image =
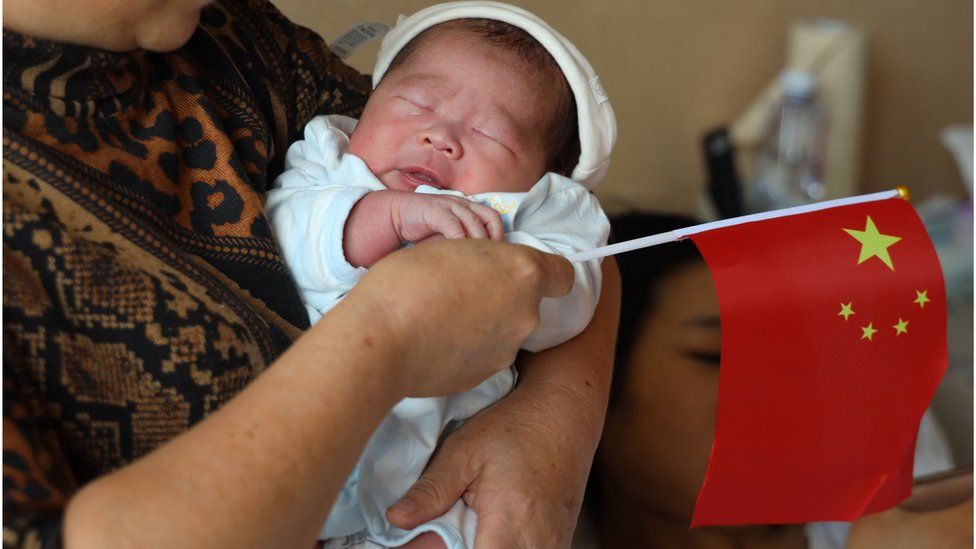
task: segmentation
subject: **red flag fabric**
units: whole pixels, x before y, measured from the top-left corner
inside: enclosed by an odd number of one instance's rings
[[[894,506],[911,494],[913,455],[918,426],[947,366],[945,289],[937,255],[917,215],[905,199],[893,198],[727,227],[691,236],[708,264],[720,301],[722,344],[716,428],[711,456],[691,526],[790,523],[831,520],[848,521]]]

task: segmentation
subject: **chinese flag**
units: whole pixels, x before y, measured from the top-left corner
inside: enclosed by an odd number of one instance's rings
[[[691,526],[788,523],[835,520],[850,521],[894,506],[911,494],[913,456],[918,425],[947,366],[945,287],[938,259],[919,217],[905,200],[893,198],[715,229],[692,236],[707,262],[717,290],[721,310],[722,352],[715,436],[710,460]]]

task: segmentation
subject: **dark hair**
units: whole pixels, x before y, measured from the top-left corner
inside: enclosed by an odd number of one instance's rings
[[[547,155],[546,170],[569,177],[578,163],[581,152],[577,110],[574,95],[565,76],[553,57],[539,42],[523,29],[497,20],[476,18],[466,18],[448,21],[426,29],[408,42],[397,54],[391,62],[384,76],[407,64],[420,46],[427,40],[438,33],[450,30],[459,30],[472,33],[495,45],[513,53],[532,69],[542,74],[551,74],[556,80],[560,89],[549,125],[542,134],[547,140]]]
[[[656,306],[658,284],[667,275],[701,258],[696,246],[691,241],[679,241],[628,252],[616,256],[621,278],[621,310],[608,410],[608,416],[620,401],[621,386],[628,375],[629,363],[634,346],[648,315]],[[620,242],[670,231],[697,224],[695,219],[678,215],[632,212],[611,218],[611,233],[613,241]],[[601,503],[601,488],[602,480],[598,463],[600,452],[599,448],[587,483],[584,505],[591,517],[597,517]]]
[[[650,247],[616,256],[621,276],[622,303],[610,400],[612,406],[619,391],[619,386],[625,378],[630,356],[638,335],[647,315],[656,305],[658,282],[668,274],[685,265],[701,259],[701,255],[691,241],[680,241]],[[662,233],[697,224],[698,220],[676,215],[641,213],[629,213],[611,219],[612,233],[615,241],[624,241],[645,236]]]

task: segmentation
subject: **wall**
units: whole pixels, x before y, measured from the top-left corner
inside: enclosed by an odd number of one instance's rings
[[[704,174],[699,142],[703,132],[733,120],[778,72],[783,61],[788,24],[797,19],[820,16],[843,19],[866,31],[869,40],[867,86],[861,168],[862,191],[869,192],[902,184],[910,186],[916,198],[939,192],[961,197],[966,194],[952,159],[938,141],[938,129],[952,123],[973,124],[973,4],[963,0],[695,0],[671,1],[611,0],[584,2],[564,0],[527,0],[515,2],[535,12],[576,43],[599,71],[619,117],[619,141],[607,179],[597,193],[611,211],[629,205],[695,212]],[[398,12],[410,13],[432,2],[413,0],[318,0],[274,0],[285,13],[331,40],[353,23],[370,19],[393,23]],[[350,58],[353,65],[370,72],[375,48],[367,48]]]

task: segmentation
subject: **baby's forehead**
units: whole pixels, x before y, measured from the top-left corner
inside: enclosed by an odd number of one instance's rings
[[[510,35],[499,36],[480,29],[453,26],[456,21],[448,21],[431,27],[416,37],[404,47],[404,57],[396,60],[384,76],[384,80],[395,73],[397,84],[417,83],[427,86],[436,86],[436,80],[447,72],[454,72],[441,63],[447,50],[454,56],[470,57],[470,63],[474,66],[487,57],[501,56],[508,73],[503,80],[496,82],[498,87],[509,87],[512,78],[516,78],[530,85],[534,90],[533,95],[550,103],[554,93],[561,94],[561,83],[566,83],[561,70],[542,45],[524,31],[517,29],[521,35],[514,38]],[[465,42],[476,47],[464,47]]]
[[[416,54],[454,46],[447,38],[459,38],[471,40],[491,47],[496,52],[507,56],[516,61],[513,68],[528,74],[551,71],[562,75],[562,71],[549,51],[543,45],[524,29],[500,21],[463,19],[443,22],[429,28],[413,39],[404,49],[411,49],[410,57]],[[473,56],[481,55],[473,52]]]

